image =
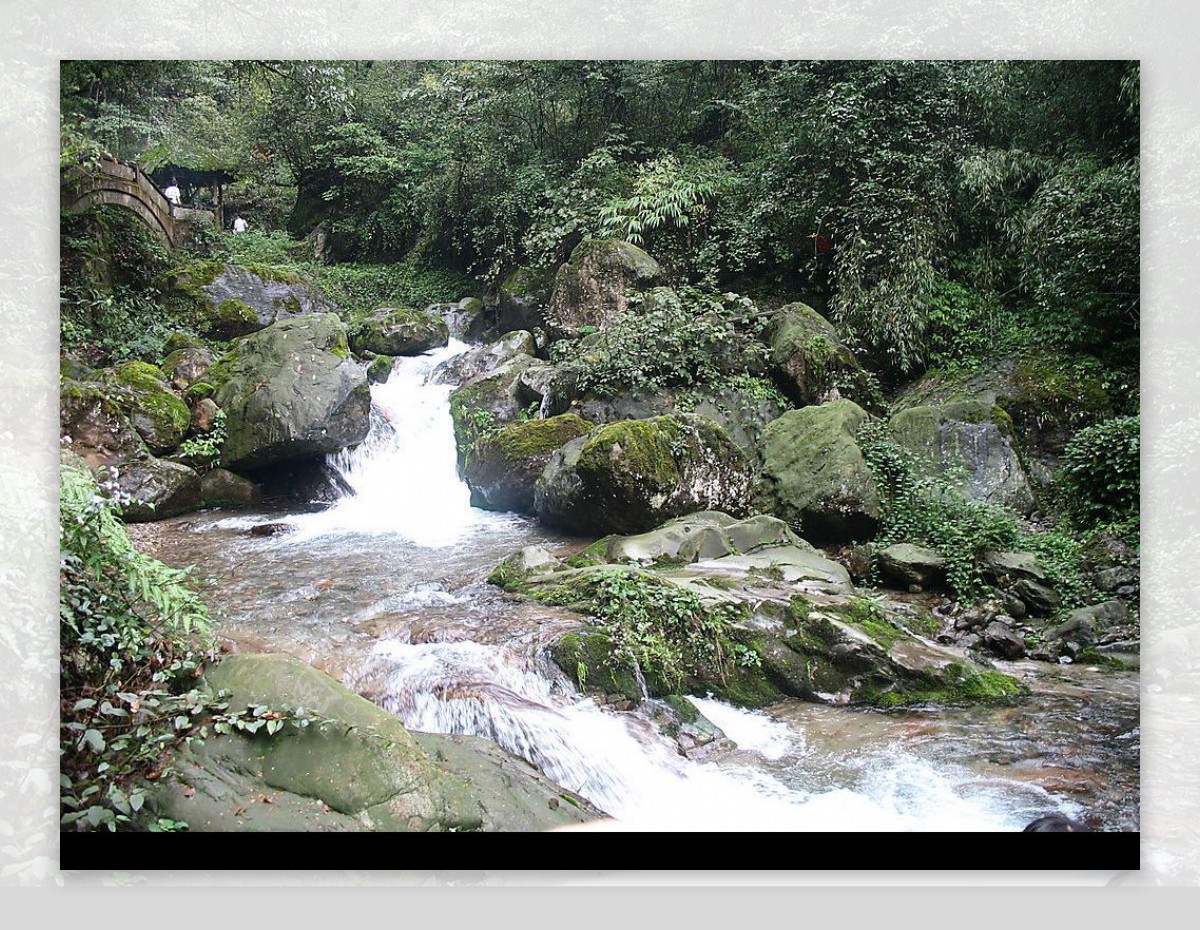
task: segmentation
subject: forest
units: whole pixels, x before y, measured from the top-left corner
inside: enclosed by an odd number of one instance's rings
[[[1137,831],[1137,688],[1139,637],[1139,64],[1130,61],[67,61],[61,63],[61,728],[63,830],[544,830],[620,821],[664,830],[700,809],[738,811],[738,829],[833,829],[812,785],[833,783],[873,806],[866,829],[1016,829],[1044,814],[1092,831]],[[878,735],[877,753],[911,750],[922,790],[945,783],[971,802],[935,817],[876,790],[877,767],[845,774],[859,754],[831,743],[819,773],[753,746],[753,722],[777,728],[781,742],[815,739],[827,712]],[[1037,716],[1076,719],[985,773],[998,731]],[[896,728],[928,713],[944,728],[934,745],[968,742],[966,755],[921,755]],[[747,768],[787,786],[783,814],[746,795]],[[1072,715],[1068,682],[1107,694],[1104,710]],[[984,799],[961,787],[959,766],[1008,786]],[[142,185],[144,207],[105,188],[120,169]],[[678,812],[641,769],[677,777]],[[507,773],[504,787],[479,775],[481,758]]]

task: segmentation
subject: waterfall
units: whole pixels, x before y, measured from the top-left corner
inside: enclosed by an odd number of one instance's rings
[[[453,424],[448,412],[448,398],[454,386],[429,382],[431,373],[440,363],[465,351],[468,345],[453,339],[447,346],[416,358],[399,360],[387,382],[372,386],[371,430],[360,445],[329,457],[327,463],[352,491],[323,512],[301,516],[292,521],[302,533],[315,536],[333,533],[391,534],[422,547],[435,548],[457,544],[475,528],[510,522],[512,518],[471,508],[469,488],[458,478]]]

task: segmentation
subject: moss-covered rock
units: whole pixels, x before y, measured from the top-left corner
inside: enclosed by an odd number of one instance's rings
[[[106,465],[119,464],[146,454],[144,444],[122,409],[103,385],[90,381],[77,381],[66,379],[60,385],[59,435],[69,440],[72,451],[83,459],[93,469]]]
[[[553,337],[577,336],[583,327],[601,328],[622,318],[628,311],[628,292],[632,289],[647,289],[657,283],[663,272],[656,261],[638,247],[620,240],[585,240],[574,249],[570,258],[557,272],[546,315],[547,327]]]
[[[790,411],[768,425],[763,433],[763,465],[757,489],[757,507],[790,523],[802,537],[815,541],[848,541],[871,537],[878,527],[880,513],[877,486],[854,436],[869,414],[852,401],[844,400]]]
[[[529,405],[525,400],[520,378],[527,369],[541,363],[529,355],[518,354],[494,369],[469,381],[450,395],[450,411],[454,428],[460,474],[478,441],[506,424],[516,422]]]
[[[553,454],[535,488],[535,508],[540,520],[570,532],[591,535],[645,531],[673,517],[701,510],[719,510],[740,516],[747,510],[751,470],[745,456],[718,425],[704,418],[687,414],[611,423],[572,441]]]
[[[501,334],[517,330],[531,330],[546,325],[546,309],[549,302],[555,276],[552,269],[544,270],[522,267],[515,270],[501,283],[495,296],[496,330]]]
[[[366,374],[368,382],[372,384],[381,383],[385,383],[389,378],[392,372],[395,360],[390,356],[381,354],[376,356],[367,367]]]
[[[445,321],[426,312],[410,308],[381,308],[350,325],[348,333],[349,346],[357,353],[368,352],[393,356],[407,356],[418,355],[431,349],[447,345],[449,338],[449,330]]]
[[[463,477],[470,488],[472,505],[486,509],[534,514],[534,487],[552,453],[568,442],[591,431],[594,425],[572,413],[560,416],[511,424],[477,441],[463,469]]]
[[[879,414],[885,406],[878,384],[864,369],[842,341],[833,325],[807,304],[796,302],[780,308],[772,317],[765,334],[770,350],[770,358],[777,380],[798,405],[820,404],[830,399],[832,394],[852,400],[870,412]]]
[[[295,658],[275,655],[234,655],[207,672],[207,685],[230,692],[230,708],[257,706],[302,708],[321,717],[303,728],[285,726],[276,733],[218,735],[185,750],[172,766],[177,774],[157,784],[153,802],[159,815],[188,822],[190,831],[356,831],[411,832],[541,830],[594,818],[595,809],[549,782],[530,765],[479,739],[410,734],[394,716]]]
[[[170,281],[175,301],[189,307],[196,330],[210,338],[226,340],[249,334],[279,321],[309,314],[336,313],[338,308],[317,289],[290,270],[261,265],[237,266],[213,262],[201,262],[173,271]]]
[[[112,369],[103,369],[93,373],[91,377],[100,383],[127,416],[152,453],[163,454],[177,448],[186,434],[190,421],[190,413],[185,402],[172,391],[164,372],[155,366],[139,361],[131,361]]]
[[[207,377],[221,379],[215,398],[226,414],[226,438],[220,455],[224,466],[237,470],[320,456],[362,441],[369,429],[370,393],[362,368],[348,357],[344,328],[333,314],[313,314],[273,325],[238,342],[232,351],[209,370]]]
[[[940,479],[961,491],[967,498],[1001,505],[1021,514],[1029,514],[1035,508],[1035,497],[1016,444],[1011,419],[1003,409],[983,398],[947,402],[942,405],[910,407],[894,415],[889,424],[891,434],[896,442],[913,453],[916,463],[926,474]]]
[[[165,376],[176,390],[185,391],[192,385],[200,381],[214,360],[212,352],[207,348],[190,346],[177,349],[168,354],[162,363],[161,368]]]

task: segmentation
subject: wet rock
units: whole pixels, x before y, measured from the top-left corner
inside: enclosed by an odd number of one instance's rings
[[[478,342],[485,338],[491,326],[484,303],[479,297],[466,297],[454,303],[432,305],[425,309],[427,313],[445,320],[451,337],[471,343]]]
[[[387,355],[379,354],[372,359],[366,370],[367,381],[371,384],[386,383],[390,377],[394,366],[395,359]]]
[[[436,737],[420,743],[394,716],[301,661],[280,655],[233,655],[206,672],[209,687],[231,691],[230,705],[302,706],[340,723],[337,727],[285,727],[272,736],[218,735],[183,753],[177,767],[183,777],[166,779],[157,785],[155,800],[161,815],[186,820],[193,832],[220,830],[368,830],[402,832],[533,829],[592,817],[590,805],[548,803],[567,794],[502,752],[482,746],[480,741]],[[243,803],[266,795],[272,803]]]
[[[534,497],[535,486],[552,454],[568,442],[589,433],[594,425],[572,413],[548,419],[511,424],[478,440],[473,447],[462,469],[463,478],[470,488],[472,505],[484,509],[516,512],[531,515],[535,514]]]
[[[201,476],[201,493],[203,506],[208,507],[239,506],[249,506],[260,502],[262,495],[260,489],[251,481],[225,469],[214,468]]]
[[[520,377],[528,368],[542,363],[527,354],[518,354],[495,368],[469,381],[453,392],[450,398],[450,411],[454,429],[460,474],[478,441],[504,425],[514,423],[527,414],[530,405],[522,402],[523,395]]]
[[[763,462],[761,479],[756,488],[757,507],[789,522],[804,538],[814,541],[850,541],[871,537],[879,524],[879,500],[874,478],[854,437],[858,428],[867,418],[867,413],[854,402],[845,400],[787,412],[767,426],[763,435]]]
[[[357,353],[371,352],[391,356],[407,356],[418,355],[435,348],[448,345],[449,331],[445,321],[422,311],[410,308],[385,308],[377,310],[352,324],[348,330],[347,336],[350,347]]]
[[[554,281],[554,273],[519,267],[502,282],[495,297],[496,330],[501,334],[516,330],[530,330],[546,327],[546,311]]]
[[[552,455],[535,487],[535,506],[538,517],[549,525],[580,534],[628,533],[648,530],[673,517],[700,510],[721,510],[738,516],[747,510],[750,485],[750,467],[745,457],[718,425],[699,416],[679,415],[611,423],[568,443]]]
[[[535,356],[535,345],[532,335],[526,331],[511,332],[494,342],[471,349],[440,364],[435,368],[431,376],[431,381],[442,384],[461,385],[494,371],[506,363],[520,356]]]

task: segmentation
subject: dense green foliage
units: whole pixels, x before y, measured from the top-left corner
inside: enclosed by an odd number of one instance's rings
[[[554,345],[553,358],[559,362],[563,377],[571,381],[578,392],[607,397],[622,390],[651,390],[663,388],[715,387],[732,377],[745,375],[748,368],[761,367],[766,348],[755,339],[765,323],[749,300],[734,294],[716,295],[692,287],[676,291],[660,287],[634,303],[635,310],[620,321],[586,337],[581,345],[561,342]]]
[[[1052,345],[1097,352],[1136,336],[1138,323],[1139,73],[1136,61],[698,61],[76,62],[62,66],[64,158],[106,149],[151,166],[165,161],[231,170],[240,178],[227,192],[228,206],[251,216],[253,229],[303,235],[324,223],[334,259],[377,262],[409,256],[423,267],[448,267],[497,283],[517,266],[555,268],[584,237],[620,236],[648,249],[675,280],[751,294],[798,293],[830,314],[881,369],[903,376],[933,364],[978,361],[999,345]],[[1136,371],[1135,352],[1107,353],[1108,364]]]
[[[1140,417],[1131,416],[1110,419],[1078,431],[1064,451],[1062,465],[1058,480],[1064,492],[1061,502],[1065,511],[1087,526],[1124,520],[1137,513],[1140,488]]]

